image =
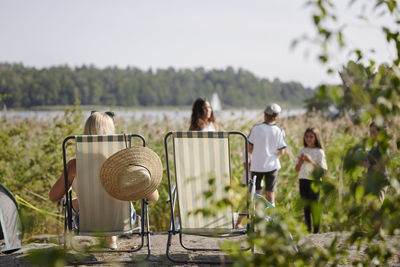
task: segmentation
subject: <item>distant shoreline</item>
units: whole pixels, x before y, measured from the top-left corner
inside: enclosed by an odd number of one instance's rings
[[[113,106],[91,105],[80,105],[76,107],[81,111],[102,110],[118,110],[116,111],[123,110],[191,110],[193,106],[187,106],[189,105],[183,106],[130,106],[132,107],[124,106]],[[2,107],[1,112],[5,110],[8,111],[64,111],[68,109],[74,108],[74,105],[50,105],[46,106],[35,106],[28,108],[14,108]],[[249,110],[262,109],[265,108],[261,106],[251,107],[253,108],[247,107],[223,106],[223,110]],[[292,105],[289,103],[278,103],[285,109],[305,109],[301,106]]]
[[[142,109],[116,109],[93,107],[89,109],[81,109],[83,117],[89,117],[91,109],[92,110],[106,111],[111,110],[116,113],[116,118],[127,120],[144,120],[152,122],[160,120],[164,120],[167,118],[172,121],[179,122],[187,121],[190,117],[191,113],[191,108],[182,109],[184,108],[164,109],[159,108],[149,109],[151,108]],[[53,110],[14,110],[0,111],[0,118],[12,118],[31,119],[46,120],[63,116],[66,110]],[[250,120],[261,117],[264,109],[249,109],[243,108],[241,109],[225,109],[216,113],[217,119],[229,121],[246,118]],[[304,109],[284,109],[280,116],[283,117],[287,117],[304,114],[307,111]]]

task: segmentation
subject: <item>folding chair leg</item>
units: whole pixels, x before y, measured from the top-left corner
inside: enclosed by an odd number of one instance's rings
[[[175,261],[171,256],[169,252],[171,245],[171,240],[172,234],[169,230],[168,232],[167,244],[166,251],[166,255],[169,260],[173,262],[175,262]]]
[[[146,201],[145,206],[145,210],[146,222],[146,230],[147,244],[148,253],[146,259],[147,261],[150,257],[151,253],[151,243],[150,239],[149,222],[148,205],[147,200],[144,201]]]

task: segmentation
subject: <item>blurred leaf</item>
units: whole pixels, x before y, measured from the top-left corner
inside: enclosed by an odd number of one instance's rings
[[[357,203],[359,203],[360,204],[363,198],[364,194],[364,187],[362,186],[357,186],[355,196]]]
[[[32,264],[38,266],[61,267],[66,265],[66,254],[64,250],[56,248],[52,248],[48,249],[38,249],[29,251],[28,257],[28,261]]]

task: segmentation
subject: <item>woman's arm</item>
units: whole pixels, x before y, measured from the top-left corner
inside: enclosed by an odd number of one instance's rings
[[[147,197],[146,196],[147,200],[152,201],[157,201],[159,197],[159,194],[157,188],[154,192]]]
[[[57,201],[61,199],[65,194],[65,188],[64,173],[63,171],[59,178],[56,182],[52,187],[49,193],[49,197],[52,202]],[[68,188],[70,187],[76,175],[76,161],[77,160],[73,159],[67,163],[68,181]]]

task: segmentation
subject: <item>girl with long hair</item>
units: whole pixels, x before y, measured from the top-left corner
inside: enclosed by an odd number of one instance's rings
[[[189,131],[216,131],[217,127],[213,111],[209,101],[203,98],[198,98],[193,104],[192,110],[191,121],[189,129]]]
[[[315,172],[315,170],[319,170],[323,171],[327,170],[327,163],[319,130],[316,128],[307,128],[303,137],[303,143],[304,147],[300,149],[297,156],[295,169],[298,173],[300,194],[305,203],[304,208],[305,221],[309,232],[317,233],[319,232],[320,218],[320,213],[316,212],[317,209],[320,192],[316,185],[316,179],[321,179],[321,172]]]

